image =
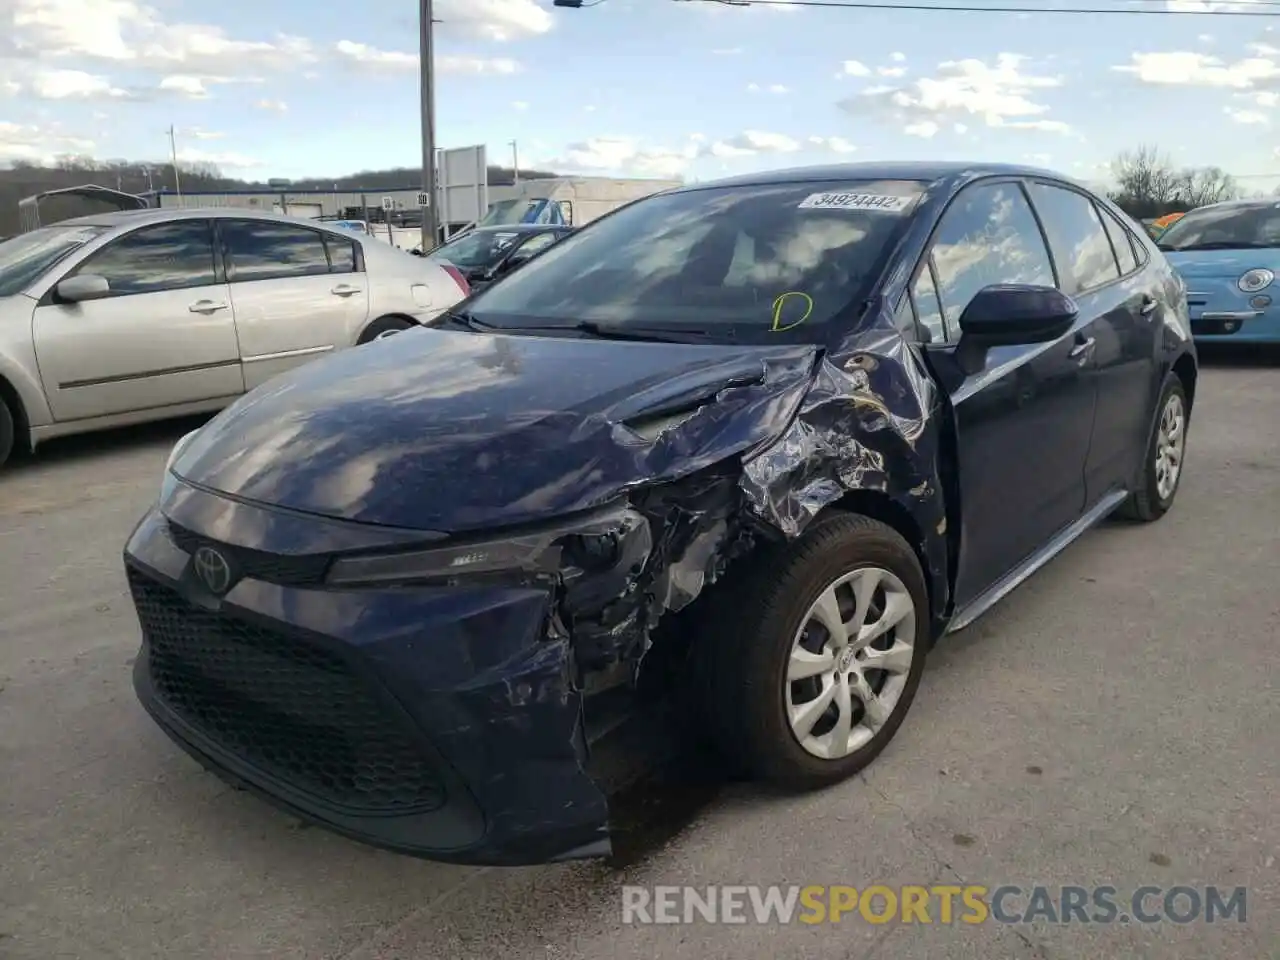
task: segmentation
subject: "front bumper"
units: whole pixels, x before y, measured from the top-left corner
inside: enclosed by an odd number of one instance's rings
[[[210,770],[291,812],[356,840],[412,855],[455,863],[523,865],[609,854],[608,801],[587,774],[580,695],[573,686],[568,642],[547,637],[551,598],[545,591],[523,587],[434,588],[337,590],[306,582],[307,559],[286,556],[282,545],[343,539],[343,525],[313,523],[184,488],[142,519],[125,548],[126,572],[144,636],[134,673],[135,692],[150,715],[173,740]],[[191,568],[192,531],[221,530],[220,545],[254,560],[253,570],[220,599],[207,592]],[[261,562],[270,550],[278,563],[273,570]]]
[[[1259,309],[1250,303],[1251,296],[1234,289],[1234,281],[1212,283],[1201,280],[1199,284],[1205,290],[1188,292],[1188,303],[1193,339],[1205,342],[1280,342],[1280,305],[1273,303]],[[1269,288],[1264,293],[1269,297],[1275,296]]]

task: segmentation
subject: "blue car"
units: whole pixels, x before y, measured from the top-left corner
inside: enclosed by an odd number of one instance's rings
[[[1193,335],[1197,342],[1231,342],[1280,343],[1280,307],[1275,303],[1280,291],[1274,284],[1280,268],[1280,201],[1271,199],[1223,202],[1193,210],[1169,227],[1159,238],[1158,245],[1185,282]]]
[[[1175,504],[1198,375],[1181,282],[1140,226],[1085,187],[1038,169],[977,164],[892,163],[772,171],[648,196],[596,220],[423,327],[307,365],[263,384],[174,448],[157,500],[128,539],[123,560],[144,640],[133,673],[136,693],[159,727],[204,765],[299,815],[361,840],[425,858],[514,865],[610,854],[620,823],[610,805],[653,709],[672,711],[682,740],[706,739],[755,776],[797,788],[839,782],[874,760],[906,719],[933,642],[973,621],[1109,514],[1155,522]]]

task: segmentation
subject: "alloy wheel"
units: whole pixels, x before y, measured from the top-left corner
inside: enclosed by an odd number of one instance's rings
[[[1176,392],[1169,395],[1160,416],[1155,456],[1155,469],[1157,493],[1162,501],[1168,500],[1175,492],[1180,475],[1185,447],[1185,431],[1186,421],[1184,404],[1181,396]]]
[[[902,696],[915,655],[916,617],[914,603],[905,583],[892,572],[879,567],[864,567],[844,575],[829,585],[810,606],[793,641],[787,670],[785,703],[791,731],[805,751],[824,760],[840,760],[866,745],[889,719]]]

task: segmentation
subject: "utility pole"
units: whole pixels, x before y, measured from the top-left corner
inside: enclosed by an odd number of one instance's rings
[[[513,184],[518,186],[520,181],[519,174],[518,146],[516,139],[509,142],[512,149],[513,167]]]
[[[428,203],[422,211],[421,248],[424,254],[437,246],[437,181],[435,135],[435,105],[433,39],[433,0],[419,0],[420,28],[420,100],[422,151],[422,184]]]
[[[181,191],[176,148],[176,135],[174,126],[171,124],[167,131],[170,140],[171,150],[171,157],[174,174],[175,184],[175,192],[180,202],[181,198]]]

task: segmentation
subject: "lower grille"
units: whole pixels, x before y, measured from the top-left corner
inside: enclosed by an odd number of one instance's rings
[[[156,697],[192,726],[263,771],[330,804],[364,813],[399,814],[436,809],[445,803],[442,783],[391,707],[383,704],[342,658],[303,641],[194,606],[172,590],[128,568],[128,578],[146,642],[147,665]]]

